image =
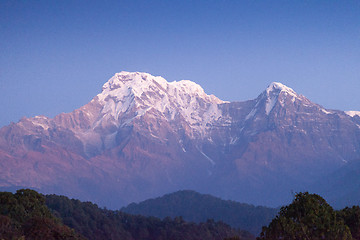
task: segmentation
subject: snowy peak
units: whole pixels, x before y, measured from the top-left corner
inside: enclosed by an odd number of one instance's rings
[[[283,107],[284,103],[284,99],[279,99],[280,94],[281,95],[285,97],[290,97],[292,102],[294,103],[297,98],[298,100],[299,96],[293,89],[292,89],[279,82],[272,82],[264,92],[263,95],[264,95],[266,99],[266,103],[265,110],[266,115],[269,115],[272,110],[275,106],[278,101]]]
[[[266,113],[264,114],[269,115],[277,105],[283,107],[288,106],[293,108],[294,104],[301,102],[305,104],[311,104],[311,102],[303,96],[298,94],[292,89],[281,83],[277,82],[272,82],[266,89],[266,90],[261,93],[256,100],[256,102],[253,108],[249,113],[246,118],[246,120],[254,118],[256,115]]]
[[[178,82],[176,81],[172,82],[168,82],[160,76],[153,76],[149,73],[137,72],[129,72],[123,71],[116,74],[109,80],[103,85],[102,92],[98,96],[100,101],[104,101],[108,97],[120,98],[131,95],[137,97],[142,97],[142,94],[148,92],[166,92],[168,91],[175,92],[179,91],[200,97],[205,99],[209,101],[214,101],[218,103],[222,103],[224,102],[212,95],[207,95],[204,91],[201,86],[189,80],[182,80]]]
[[[98,101],[103,107],[101,114],[103,117],[118,126],[123,123],[130,124],[133,119],[141,117],[147,114],[156,117],[161,117],[171,122],[176,119],[182,119],[189,124],[191,128],[195,129],[199,132],[204,132],[207,124],[220,118],[222,114],[218,108],[218,104],[225,103],[213,95],[207,95],[201,87],[201,86],[191,81],[187,80],[168,82],[163,78],[159,76],[153,76],[147,73],[137,72],[121,72],[116,74],[103,85],[102,92],[92,101]],[[118,122],[121,118],[122,123]]]
[[[167,85],[167,81],[161,77],[155,77],[147,73],[133,72],[129,72],[121,71],[123,72],[117,73],[104,84],[102,88],[102,92],[98,96],[100,101],[104,101],[107,97],[120,98],[130,95],[140,97],[142,93],[150,90],[156,86],[160,88],[166,89]]]
[[[294,97],[297,97],[297,93],[291,88],[290,88],[283,84],[278,82],[272,82],[268,87],[266,90],[267,95],[268,95],[275,93],[277,94],[281,93],[285,93],[290,95]]]

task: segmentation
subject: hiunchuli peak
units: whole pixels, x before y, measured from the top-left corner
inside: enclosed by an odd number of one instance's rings
[[[272,82],[262,94],[262,98],[265,98],[266,104],[265,108],[265,112],[268,116],[278,101],[283,107],[284,103],[284,99],[279,99],[279,96],[282,95],[286,98],[289,97],[291,98],[291,102],[295,103],[296,99],[302,98],[301,97],[301,96],[297,94],[294,90],[279,82]]]
[[[298,95],[292,88],[288,87],[285,85],[279,82],[272,82],[268,87],[266,90],[266,92],[269,96],[272,93],[277,93],[277,94],[282,92],[285,93],[289,94],[295,97],[299,96]]]

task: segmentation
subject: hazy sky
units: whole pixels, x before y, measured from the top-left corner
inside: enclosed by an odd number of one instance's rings
[[[52,117],[61,112],[68,112],[85,104],[100,91],[102,86],[114,73],[122,71],[141,71],[162,76],[169,81],[188,79],[200,84],[208,94],[214,94],[223,100],[240,101],[256,98],[272,81],[279,81],[327,108],[346,110],[360,110],[360,1],[303,0],[273,1],[214,1],[208,0],[150,1],[82,1],[78,0],[44,1],[32,1],[0,0],[0,126],[16,122],[23,116],[45,115]]]

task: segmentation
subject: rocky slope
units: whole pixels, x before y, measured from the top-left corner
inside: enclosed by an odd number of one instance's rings
[[[18,123],[13,123],[0,129],[0,186],[5,187],[21,186],[32,187],[41,191],[68,195],[85,200],[91,200],[110,207],[118,207],[133,201],[138,201],[181,189],[192,189],[239,201],[276,206],[292,199],[291,191],[300,190],[317,179],[345,165],[349,161],[360,157],[360,118],[358,112],[347,112],[325,109],[280,83],[273,83],[255,99],[243,102],[226,102],[205,93],[200,86],[190,81],[168,82],[163,78],[144,73],[121,72],[116,74],[103,86],[102,91],[84,106],[69,113],[62,113],[52,119],[42,116],[21,119]]]

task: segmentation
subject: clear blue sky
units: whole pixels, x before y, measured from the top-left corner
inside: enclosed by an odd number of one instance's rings
[[[327,108],[346,110],[360,110],[360,1],[303,0],[273,1],[224,1],[201,0],[135,1],[84,1],[76,0],[32,1],[0,0],[0,126],[16,122],[23,116],[45,115],[52,117],[61,112],[68,112],[85,104],[100,91],[102,86],[114,73],[122,71],[142,71],[162,76],[169,81],[187,79],[197,82],[208,92],[224,100],[239,101],[256,98],[272,81],[279,81]]]

